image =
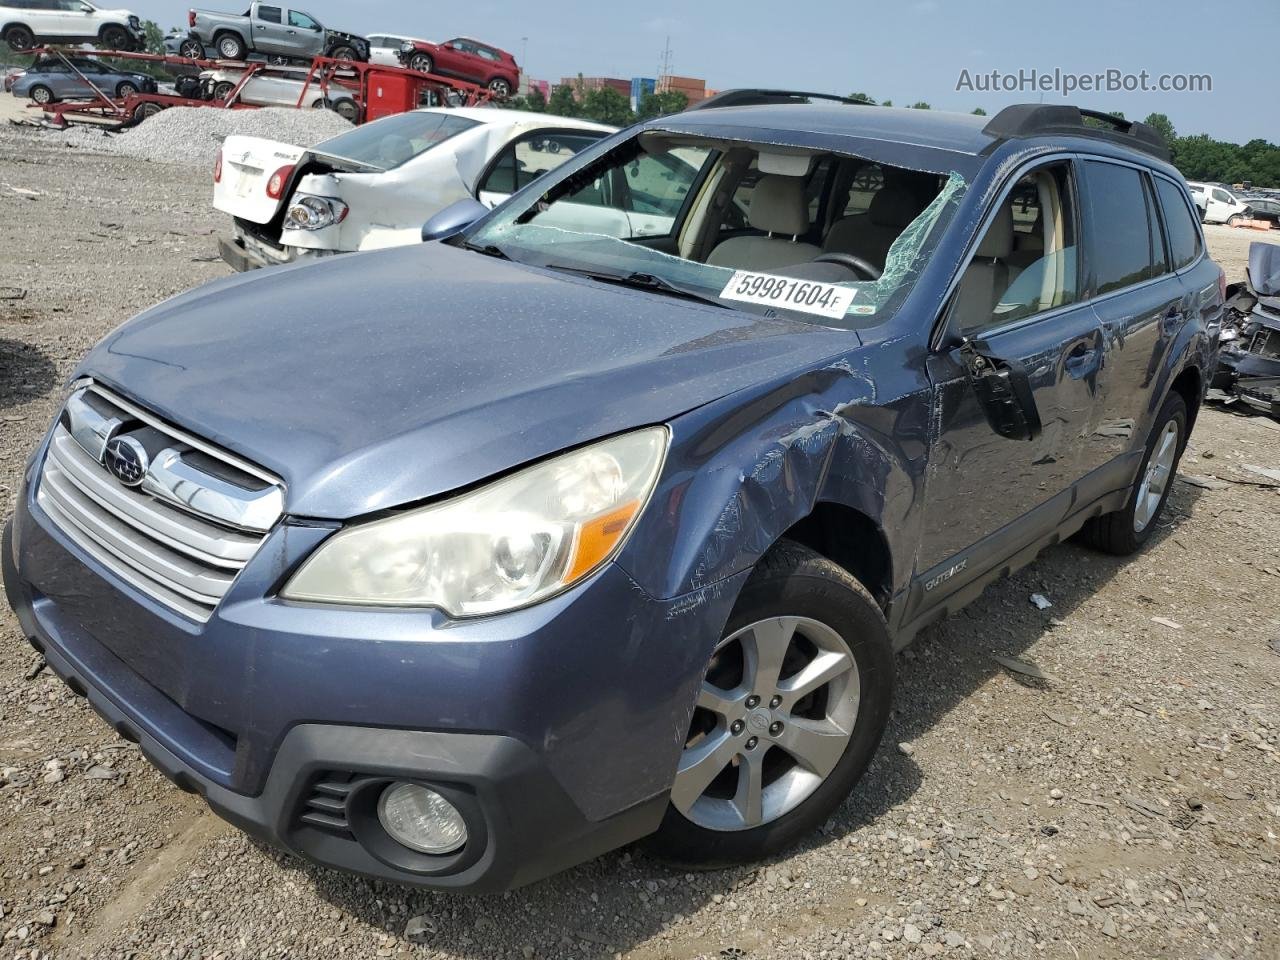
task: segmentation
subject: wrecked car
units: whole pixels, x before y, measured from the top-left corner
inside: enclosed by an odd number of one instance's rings
[[[277,67],[255,72],[245,81],[245,70],[221,67],[199,73],[196,97],[201,99],[227,102],[231,101],[263,107],[331,109],[353,124],[360,118],[360,107],[357,98],[358,84],[338,76],[324,88],[316,82],[308,80],[308,71],[303,68]]]
[[[615,130],[589,121],[526,112],[488,108],[429,108],[380,119],[307,148],[258,138],[235,136],[226,139],[214,167],[214,207],[233,218],[231,235],[219,241],[224,260],[240,271],[346,252],[369,250],[420,242],[422,222],[459,199],[470,197],[492,206]],[[598,219],[616,220],[616,211],[599,206],[592,211]]]
[[[227,278],[168,300],[114,331],[77,366],[63,409],[25,469],[1,551],[6,591],[24,631],[54,670],[163,771],[241,829],[322,864],[398,882],[466,893],[510,889],[641,838],[662,858],[708,867],[769,857],[813,834],[848,796],[874,757],[892,707],[896,650],[1046,547],[1080,531],[1097,549],[1129,555],[1154,537],[1213,368],[1224,289],[1182,180],[1152,128],[1066,106],[1024,105],[991,117],[800,102],[705,109],[645,122],[584,149],[492,210],[465,198],[422,228],[432,242]],[[624,213],[622,236],[574,225],[587,209]]]
[[[1253,408],[1280,419],[1280,245],[1260,242],[1250,244],[1246,283],[1227,288],[1228,299],[1221,332],[1220,364],[1212,386],[1236,397]]]

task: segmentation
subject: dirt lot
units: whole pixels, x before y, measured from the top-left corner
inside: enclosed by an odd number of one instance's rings
[[[693,875],[674,873],[635,851],[622,851],[503,898],[464,899],[374,884],[313,868],[250,842],[173,788],[40,665],[7,609],[0,613],[0,960],[71,956],[164,958],[265,957],[633,958],[1046,957],[1277,958],[1280,948],[1280,490],[1244,465],[1280,468],[1280,429],[1270,421],[1211,408],[1203,414],[1183,471],[1228,481],[1214,490],[1179,483],[1157,542],[1129,564],[1066,544],[988,592],[970,609],[926,633],[901,659],[898,703],[885,746],[859,791],[803,850],[762,867]],[[63,380],[89,345],[144,306],[227,272],[213,255],[208,173],[79,152],[3,126],[0,138],[0,507],[9,514],[21,465],[54,414]],[[1237,279],[1250,235],[1212,229],[1213,249]],[[1028,680],[993,658],[1035,662],[1050,679]],[[1035,592],[1054,604],[1042,612],[1029,601]]]

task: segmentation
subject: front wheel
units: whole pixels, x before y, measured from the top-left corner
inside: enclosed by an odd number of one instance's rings
[[[213,99],[216,101],[226,102],[235,89],[236,84],[228,81],[224,81],[216,84],[213,89]]]
[[[359,59],[358,53],[352,45],[345,44],[341,44],[336,46],[330,51],[329,56],[333,59],[343,61],[355,61]]]
[[[135,83],[128,81],[124,81],[117,85],[116,92],[117,99],[125,100],[139,93],[139,88]]]
[[[647,843],[657,856],[682,865],[712,868],[762,859],[786,849],[822,825],[841,804],[868,767],[881,738],[891,709],[894,671],[893,653],[885,618],[869,592],[843,569],[803,546],[784,540],[765,556],[745,586],[703,678],[663,823]]]
[[[116,50],[127,51],[131,50],[133,43],[132,37],[124,28],[117,26],[110,26],[103,29],[100,35],[100,42],[106,50]]]
[[[1085,541],[1099,550],[1116,555],[1129,555],[1140,549],[1152,536],[1172,491],[1179,461],[1186,444],[1188,417],[1186,403],[1178,393],[1171,393],[1160,410],[1149,438],[1137,482],[1124,508],[1091,520],[1082,531]]]
[[[1241,220],[1240,215],[1232,215],[1226,220],[1226,225],[1233,228],[1238,226]]]
[[[417,72],[429,74],[433,72],[434,63],[430,55],[419,53],[412,56],[409,62],[409,68]]]
[[[511,94],[511,85],[509,81],[503,78],[495,78],[489,82],[488,88],[491,94],[495,99],[502,100],[506,100]]]

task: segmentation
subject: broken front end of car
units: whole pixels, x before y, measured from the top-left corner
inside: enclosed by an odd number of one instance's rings
[[[1251,246],[1247,282],[1228,289],[1228,302],[1221,335],[1220,363],[1213,386],[1280,420],[1280,244],[1255,243]]]

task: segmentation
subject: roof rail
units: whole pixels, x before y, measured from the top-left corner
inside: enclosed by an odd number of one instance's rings
[[[1011,139],[1058,134],[1102,139],[1144,152],[1166,161],[1170,159],[1169,147],[1161,133],[1156,128],[1141,122],[1129,121],[1111,114],[1068,105],[1017,104],[1003,109],[986,124],[983,132],[997,139]]]
[[[742,88],[723,91],[687,108],[690,111],[695,110],[758,105],[779,104],[804,104],[816,99],[852,105],[871,105],[866,101],[824,93],[806,92],[777,89]]]

